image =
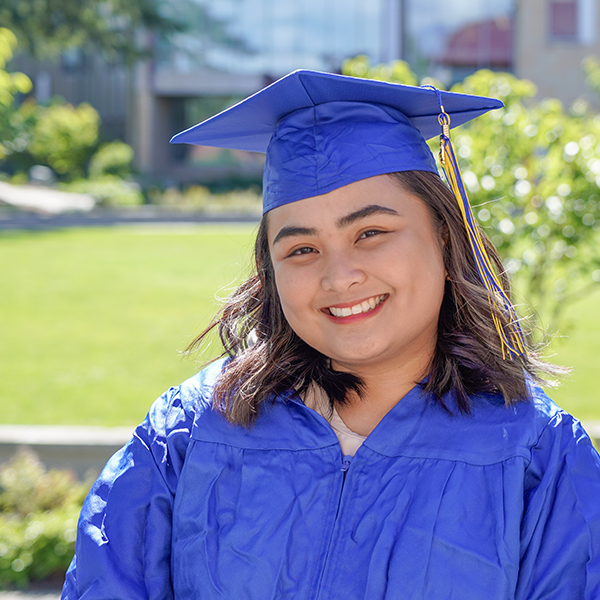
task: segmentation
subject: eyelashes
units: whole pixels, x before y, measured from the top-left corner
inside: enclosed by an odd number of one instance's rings
[[[385,231],[377,229],[370,229],[361,233],[358,239],[365,239],[386,233]]]
[[[295,249],[287,254],[286,257],[303,256],[313,253],[318,253],[318,249],[308,246],[304,246]],[[357,239],[357,241],[363,240],[379,236],[387,233],[387,231],[378,229],[369,229],[360,233]]]
[[[316,249],[309,247],[302,247],[294,250],[290,253],[288,255],[289,257],[296,256],[300,256],[308,254],[314,252],[316,252]]]

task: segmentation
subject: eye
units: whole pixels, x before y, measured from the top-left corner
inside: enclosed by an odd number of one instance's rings
[[[364,239],[376,236],[385,233],[384,231],[375,229],[370,229],[365,231],[364,231],[359,235],[358,239]]]
[[[296,256],[300,256],[315,252],[317,251],[313,248],[309,247],[299,247],[301,248],[297,248],[288,254],[289,257]]]

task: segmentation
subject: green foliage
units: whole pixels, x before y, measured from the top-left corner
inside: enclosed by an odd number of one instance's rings
[[[125,179],[131,175],[131,164],[134,154],[133,149],[129,145],[119,141],[115,141],[103,145],[91,158],[88,169],[89,179],[81,178],[61,185],[63,190],[78,193],[84,193],[93,196],[96,201],[97,206],[105,207],[126,206],[136,206],[142,204],[144,200],[140,187],[136,182]],[[82,164],[78,174],[82,173],[83,167]]]
[[[600,96],[600,60],[595,56],[590,56],[582,61],[582,67],[586,76],[586,83],[596,94]]]
[[[0,164],[12,155],[23,151],[28,146],[32,128],[35,122],[35,106],[31,103],[26,103],[20,107],[15,104],[15,94],[27,94],[31,90],[32,84],[28,77],[21,73],[10,73],[5,70],[6,63],[10,60],[17,43],[17,39],[12,32],[5,28],[0,28]]]
[[[0,0],[0,22],[15,32],[23,48],[39,59],[54,59],[67,49],[78,47],[92,47],[104,53],[109,59],[122,58],[133,61],[143,55],[143,50],[138,43],[139,37],[135,35],[141,28],[162,34],[181,29],[181,25],[164,13],[171,8],[166,4],[161,5],[151,0],[47,0],[43,1],[29,0]]]
[[[12,176],[26,173],[35,163],[49,166],[64,181],[72,181],[85,177],[89,161],[89,176],[96,180],[93,193],[104,204],[128,205],[141,203],[140,190],[118,179],[130,176],[133,148],[122,142],[112,142],[104,145],[93,155],[98,146],[99,116],[95,109],[88,104],[81,104],[77,107],[57,102],[48,107],[39,106],[31,98],[18,105],[15,101],[15,94],[27,94],[31,89],[31,82],[24,74],[6,72],[3,67],[11,57],[17,42],[15,35],[7,29],[0,28],[0,169]],[[116,192],[114,199],[107,199],[112,192]]]
[[[506,266],[516,278],[521,292],[552,331],[557,329],[564,308],[571,302],[591,292],[600,280],[600,255],[598,248],[600,225],[600,117],[589,114],[585,105],[578,103],[568,113],[558,100],[549,99],[536,104],[530,101],[536,90],[530,82],[516,79],[513,75],[482,70],[452,89],[462,92],[499,97],[504,101],[506,108],[490,112],[462,127],[453,137],[461,162],[464,180],[470,192],[478,219],[504,257]]]
[[[60,186],[63,190],[71,192],[88,194],[95,198],[97,206],[105,207],[128,206],[136,206],[143,203],[143,196],[139,185],[132,181],[126,181],[115,175],[103,175],[92,179],[80,179]]]
[[[12,105],[15,93],[28,93],[31,89],[32,85],[30,79],[25,75],[21,73],[9,73],[4,70],[8,61],[12,58],[13,52],[17,44],[17,38],[11,31],[3,27],[0,27],[0,105],[7,106]]]
[[[35,158],[43,163],[48,165],[57,173],[73,179],[83,176],[85,166],[98,142],[99,117],[97,112],[90,104],[83,103],[76,107],[69,104],[49,106],[41,113],[34,128],[31,142],[29,147],[30,151]]]
[[[356,57],[347,59],[342,64],[342,74],[351,76],[374,79],[409,85],[417,85],[418,81],[416,76],[405,61],[399,60],[392,61],[388,64],[379,64],[371,66],[369,57],[365,55],[360,55]]]
[[[53,470],[47,471],[31,451],[21,450],[12,460],[0,467],[0,586],[5,587],[11,585],[24,586],[30,582],[43,579],[66,570],[74,552],[77,518],[90,482],[82,484],[68,471]]]
[[[176,188],[169,188],[162,192],[158,190],[150,190],[149,196],[152,203],[184,210],[200,210],[206,213],[254,214],[258,217],[261,213],[262,205],[261,194],[255,189],[234,190],[213,195],[207,187],[195,185],[181,191]]]
[[[120,141],[113,141],[102,146],[92,157],[89,164],[88,173],[91,178],[96,178],[106,175],[110,175],[125,178],[131,175],[131,164],[134,156],[134,152],[132,147],[125,143]]]

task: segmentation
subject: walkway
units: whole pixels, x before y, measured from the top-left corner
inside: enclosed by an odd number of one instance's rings
[[[258,223],[261,215],[255,214],[211,214],[196,212],[186,212],[152,206],[143,206],[132,209],[116,209],[94,210],[87,213],[76,212],[53,215],[47,215],[24,212],[12,212],[0,211],[0,230],[43,230],[73,227],[91,227],[134,224],[157,223]]]
[[[47,590],[45,591],[39,590],[41,591],[29,591],[25,592],[19,591],[0,591],[0,600],[60,600],[60,590],[51,591]]]

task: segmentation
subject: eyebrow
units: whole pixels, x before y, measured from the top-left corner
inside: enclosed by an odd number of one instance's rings
[[[400,215],[396,210],[386,207],[378,205],[369,205],[361,209],[338,219],[336,223],[338,228],[343,228],[359,220],[378,213],[391,214],[399,217]],[[273,241],[273,245],[285,238],[296,236],[313,236],[318,234],[317,228],[311,228],[296,226],[286,226],[280,230]]]
[[[304,236],[302,235],[312,236],[317,234],[317,229],[313,228],[309,228],[296,226],[286,226],[281,229],[278,233],[273,242],[273,246],[274,245],[283,239],[288,237],[297,236]]]
[[[359,220],[375,214],[382,213],[400,216],[400,215],[396,210],[386,207],[378,205],[369,205],[361,209],[350,214],[340,218],[337,222],[338,228],[342,228],[351,224]]]

